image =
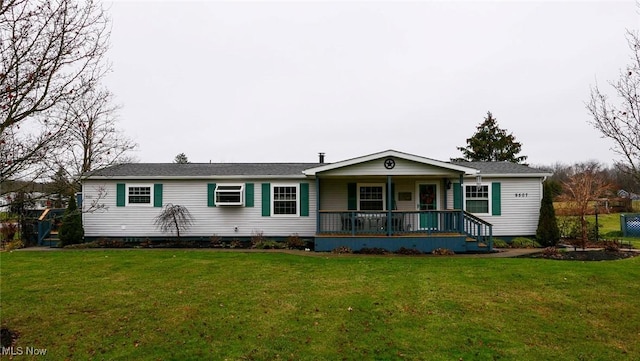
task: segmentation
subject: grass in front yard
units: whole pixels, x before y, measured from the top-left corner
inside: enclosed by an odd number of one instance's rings
[[[605,262],[578,262],[535,259],[497,259],[493,258],[303,255],[182,250],[101,250],[89,251],[12,252],[0,254],[1,325],[20,333],[16,346],[46,348],[48,359],[191,359],[268,360],[276,359],[315,360],[407,359],[412,360],[541,360],[608,360],[640,358],[640,283],[640,258]]]

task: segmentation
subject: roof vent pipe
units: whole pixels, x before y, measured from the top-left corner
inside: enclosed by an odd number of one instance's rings
[[[320,152],[319,155],[319,162],[320,164],[324,164],[325,160],[325,154],[324,152]]]

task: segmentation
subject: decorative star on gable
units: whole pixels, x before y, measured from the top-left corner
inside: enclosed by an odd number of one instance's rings
[[[393,169],[395,166],[395,160],[391,158],[387,158],[384,162],[384,165],[386,169]]]

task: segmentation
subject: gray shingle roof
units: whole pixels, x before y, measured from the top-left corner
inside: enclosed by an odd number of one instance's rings
[[[548,171],[505,161],[501,162],[466,162],[451,162],[454,164],[474,168],[480,170],[481,174],[540,174],[549,173]]]
[[[323,165],[319,163],[192,163],[186,164],[164,163],[128,163],[113,166],[84,175],[87,177],[111,177],[116,178],[120,177],[135,178],[152,177],[156,178],[163,177],[208,177],[249,176],[303,176],[303,170]],[[520,175],[549,173],[547,171],[509,162],[452,162],[452,164],[478,169],[483,174],[501,174]]]
[[[320,165],[317,163],[192,163],[186,164],[164,163],[129,163],[113,166],[85,175],[95,177],[199,177],[224,176],[302,176],[302,170],[313,167]]]

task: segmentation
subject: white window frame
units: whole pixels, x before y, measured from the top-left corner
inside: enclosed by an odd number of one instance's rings
[[[291,217],[291,218],[300,216],[300,188],[299,184],[271,184],[271,190],[270,194],[271,200],[271,216],[274,217]],[[296,200],[295,214],[275,214],[275,191],[276,187],[286,187],[295,188],[296,192]]]
[[[154,203],[154,184],[135,184],[137,183],[130,184],[126,183],[125,186],[126,192],[125,205],[133,207],[153,207]],[[149,203],[129,203],[130,195],[130,188],[149,188],[150,192],[150,199]]]
[[[213,197],[214,197],[214,204],[217,206],[244,206],[245,202],[245,183],[222,183],[220,184],[216,184],[216,186]],[[240,198],[240,202],[218,202],[218,193],[235,193],[239,191]],[[236,190],[228,189],[222,189],[219,187],[240,187]]]
[[[382,189],[382,209],[380,210],[375,210],[378,211],[383,211],[387,209],[386,206],[386,190],[385,183],[358,183],[357,186],[357,209],[361,211],[361,197],[360,199],[361,192],[361,188],[364,187],[381,187]]]
[[[481,184],[473,183],[463,184],[463,204],[464,210],[475,215],[491,215],[492,203],[491,204],[492,196],[492,188],[490,183],[479,183]],[[487,213],[475,213],[467,210],[467,200],[487,200]],[[487,187],[487,198],[467,198],[467,193],[466,191],[467,187],[473,187],[471,186]]]

